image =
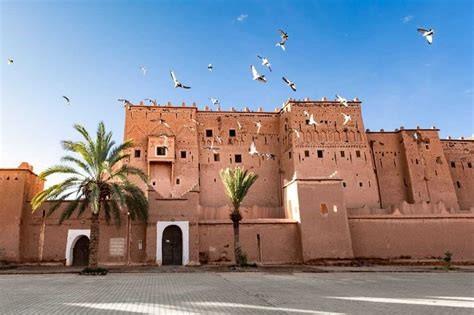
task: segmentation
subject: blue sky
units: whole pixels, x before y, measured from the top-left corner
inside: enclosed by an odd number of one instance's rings
[[[135,102],[150,97],[164,103],[170,101],[176,104],[196,102],[201,108],[209,103],[209,97],[220,98],[223,108],[248,106],[256,110],[260,105],[270,111],[289,98],[309,98],[333,97],[337,93],[349,98],[359,97],[363,102],[363,111],[366,128],[392,130],[402,125],[406,127],[439,127],[443,136],[472,136],[473,132],[473,1],[333,1],[18,1],[0,1],[1,62],[0,167],[11,167],[28,160],[38,171],[59,161],[62,154],[59,140],[77,138],[71,126],[78,122],[94,130],[101,119],[114,132],[116,140],[122,140],[124,123],[123,107],[115,100],[123,97]],[[249,64],[258,64],[256,53],[269,57],[274,70],[271,74],[259,67],[270,79],[266,85],[251,81]],[[415,29],[421,26],[435,28],[434,45],[429,46]],[[173,68],[181,81],[192,86],[192,90],[172,89],[169,73]],[[285,53],[276,46],[279,28],[286,30],[290,36]],[[280,81],[282,74],[296,82],[298,90],[294,93]],[[61,95],[71,97],[71,106],[65,105]],[[140,64],[149,68],[146,77],[140,72]],[[212,63],[216,69],[212,74],[207,71],[207,63]],[[14,59],[14,65],[6,65],[9,57]],[[241,21],[236,20],[239,15],[248,15]]]

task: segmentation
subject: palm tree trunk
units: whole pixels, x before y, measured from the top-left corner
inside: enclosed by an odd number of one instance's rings
[[[236,220],[234,222],[233,220],[233,225],[234,245],[234,251],[235,263],[238,265],[242,264],[241,263],[241,253],[239,235],[239,222],[240,221]]]
[[[98,266],[98,253],[100,228],[99,227],[99,214],[92,213],[91,223],[90,230],[89,256],[89,262],[88,267],[91,268],[97,268]]]

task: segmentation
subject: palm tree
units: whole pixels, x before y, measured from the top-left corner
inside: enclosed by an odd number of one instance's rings
[[[66,175],[66,179],[38,193],[31,201],[33,211],[37,210],[46,200],[53,200],[46,215],[49,216],[63,204],[65,200],[70,200],[60,215],[59,224],[69,218],[77,210],[78,218],[87,210],[91,212],[90,230],[89,257],[88,267],[97,269],[98,263],[98,252],[100,229],[99,218],[102,212],[108,224],[113,215],[115,223],[119,226],[121,211],[127,211],[132,220],[137,218],[146,221],[148,217],[148,201],[143,191],[136,185],[129,180],[129,176],[135,176],[147,183],[147,176],[139,169],[123,163],[129,156],[126,151],[133,146],[132,141],[126,141],[118,146],[112,139],[112,133],[105,131],[104,122],[99,122],[96,138],[92,138],[83,126],[77,124],[73,127],[82,135],[83,141],[62,141],[62,145],[65,151],[72,153],[65,156],[60,160],[65,164],[55,165],[45,170],[39,175],[41,179],[45,179],[49,176],[55,174]]]
[[[240,265],[243,263],[242,259],[242,255],[239,238],[239,226],[242,216],[239,209],[246,195],[253,184],[254,184],[258,177],[259,176],[242,168],[237,167],[233,169],[229,168],[221,170],[220,175],[222,181],[224,185],[226,194],[231,202],[233,208],[230,214],[230,218],[233,223],[234,245],[234,254],[236,263]]]

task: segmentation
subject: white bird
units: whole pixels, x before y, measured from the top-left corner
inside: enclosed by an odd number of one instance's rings
[[[253,80],[259,81],[266,84],[267,80],[264,75],[259,74],[256,69],[252,64],[250,67],[252,72]]]
[[[344,98],[336,94],[336,101],[345,106],[346,107],[348,107],[348,103],[347,99]]]
[[[344,113],[340,113],[343,115],[344,119],[343,125],[346,125],[350,120],[351,122],[351,116]]]
[[[221,136],[216,136],[216,141],[220,144],[224,143],[223,142],[223,140]]]
[[[164,127],[170,128],[170,126],[165,120],[160,118],[161,119],[152,119],[149,121],[154,122],[158,122],[160,124],[166,126]]]
[[[210,72],[212,72],[213,68],[213,65],[212,64],[208,64],[208,66],[207,67]]]
[[[157,106],[157,102],[156,99],[154,99],[146,98],[145,101],[147,101],[154,105],[155,106]]]
[[[178,81],[174,73],[175,72],[171,70],[170,73],[173,80],[174,86],[175,88],[179,88],[190,89],[191,87],[183,85],[182,83]]]
[[[291,81],[284,77],[282,77],[283,81],[294,91],[296,91],[296,87],[295,83]]]
[[[237,123],[239,130],[241,130],[242,129],[242,125],[238,120]]]
[[[299,137],[300,139],[300,134],[298,130],[297,129],[293,129],[293,130],[295,133],[298,139]]]
[[[140,69],[145,77],[146,73],[147,75],[147,68],[146,67],[142,65],[141,67],[140,65]]]
[[[309,117],[310,115],[308,111],[304,110],[303,113],[306,117]]]
[[[262,126],[261,121],[257,121],[255,124],[257,128],[257,134],[261,133],[260,132],[260,130]]]
[[[129,100],[125,99],[119,99],[116,101],[123,102],[124,105],[127,105],[132,106],[133,105]]]
[[[308,125],[312,125],[317,126],[318,124],[316,120],[315,121],[314,117],[312,113],[309,118]]]
[[[62,96],[66,101],[68,106],[69,104],[70,106],[70,99],[66,96]]]
[[[266,156],[264,157],[268,160],[272,159],[273,160],[275,159],[275,155],[271,153],[264,153],[261,155]]]
[[[211,97],[210,100],[213,105],[218,107],[218,108],[220,107],[220,103],[218,99],[214,98]]]
[[[427,30],[422,28],[418,28],[417,31],[421,33],[424,38],[425,38],[428,43],[428,44],[432,44],[434,34],[434,30],[432,29]]]
[[[256,146],[254,141],[252,141],[252,142],[249,149],[249,154],[253,156],[254,155],[258,155],[258,150],[257,152]]]
[[[286,50],[285,46],[286,42],[288,39],[288,34],[282,30],[280,28],[279,32],[280,32],[281,41],[276,44],[275,46],[279,46],[284,51]]]
[[[261,55],[257,55],[258,58],[262,60],[262,66],[264,66],[268,68],[270,72],[272,71],[270,62],[269,62],[268,58],[260,56]]]
[[[212,141],[210,146],[206,146],[203,148],[213,152],[214,153],[216,153],[219,149],[220,148],[216,148],[214,145],[214,141]]]
[[[11,58],[8,58],[7,63],[8,65],[12,65],[14,62],[15,61]]]
[[[337,170],[335,171],[331,174],[330,173],[329,178],[332,178],[336,176],[338,172]]]

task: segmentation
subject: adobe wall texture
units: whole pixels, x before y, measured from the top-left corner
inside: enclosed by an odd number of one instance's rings
[[[403,256],[415,259],[430,259],[444,256],[445,251],[452,252],[454,260],[474,261],[474,215],[452,215],[446,214],[444,215],[431,215],[398,217],[394,216],[371,216],[349,217],[349,224],[351,232],[354,255],[360,257],[399,258]]]
[[[147,184],[139,183],[149,198],[150,210],[148,223],[135,222],[131,224],[130,259],[132,263],[156,263],[161,244],[157,244],[157,223],[183,221],[189,226],[189,263],[194,264],[205,261],[216,263],[232,258],[232,227],[228,216],[230,209],[219,174],[224,167],[241,166],[259,175],[259,179],[249,192],[241,208],[243,219],[241,233],[243,247],[251,261],[270,263],[305,262],[320,258],[340,258],[358,256],[395,257],[407,255],[418,258],[442,255],[443,251],[450,250],[459,258],[472,260],[474,255],[468,245],[472,240],[474,201],[473,140],[440,140],[437,129],[401,129],[390,132],[371,132],[364,129],[360,100],[355,99],[346,106],[324,99],[320,101],[302,100],[289,100],[274,112],[198,110],[195,106],[142,106],[125,106],[124,139],[135,141],[127,163],[140,168],[150,177]],[[22,163],[17,169],[0,169],[0,260],[21,262],[38,261],[64,261],[68,234],[72,230],[89,229],[89,217],[73,218],[58,226],[59,215],[66,202],[50,217],[45,217],[48,203],[31,215],[31,197],[43,189],[43,185],[27,163]],[[102,223],[99,259],[106,263],[126,263],[128,226],[125,214],[120,227]],[[259,154],[251,155],[248,150],[253,142]],[[344,114],[351,114],[351,120],[344,125]],[[311,114],[317,125],[308,124]],[[440,237],[442,231],[449,237]]]

